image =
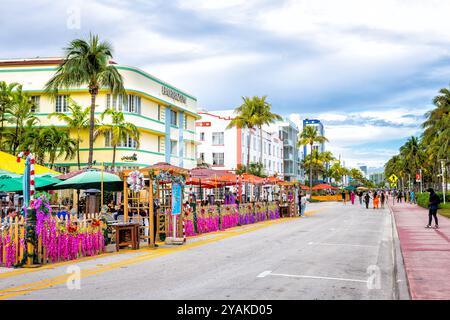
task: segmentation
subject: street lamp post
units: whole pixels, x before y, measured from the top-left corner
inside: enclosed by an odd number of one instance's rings
[[[419,169],[420,179],[420,193],[424,192],[423,191],[423,186],[422,173],[422,169]]]
[[[446,182],[445,175],[446,177],[445,170],[445,161],[446,160],[442,159],[439,161],[441,162],[441,166],[442,182],[443,200],[444,205],[446,202]]]

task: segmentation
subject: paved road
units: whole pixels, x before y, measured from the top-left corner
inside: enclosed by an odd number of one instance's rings
[[[390,299],[394,298],[394,263],[391,215],[388,210],[367,210],[357,205],[353,206],[336,203],[310,204],[311,215],[305,218],[287,219],[274,222],[267,222],[189,240],[187,246],[123,253],[77,262],[76,266],[82,269],[79,289],[68,290],[67,285],[67,267],[73,266],[73,262],[38,270],[16,270],[12,273],[0,273],[0,298],[21,299]]]

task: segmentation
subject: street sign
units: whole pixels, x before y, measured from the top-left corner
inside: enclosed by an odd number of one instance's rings
[[[390,186],[392,187],[396,187],[396,183],[391,183]]]
[[[181,200],[182,202],[181,195],[181,185],[176,183],[173,183],[172,186],[172,213],[173,215],[177,215],[181,214]]]
[[[421,180],[421,175],[422,174],[418,173],[416,175],[416,182],[420,182]]]
[[[396,183],[398,179],[398,177],[394,174],[392,174],[389,178],[389,179],[392,183]]]

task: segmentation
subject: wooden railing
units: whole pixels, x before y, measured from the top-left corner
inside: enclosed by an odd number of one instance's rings
[[[39,264],[44,264],[77,259],[84,256],[90,256],[103,253],[105,248],[105,243],[103,235],[103,223],[100,218],[100,214],[88,214],[79,219],[76,215],[67,215],[63,217],[49,216],[37,233],[37,246],[35,250],[36,257],[35,261]],[[25,220],[23,216],[12,218],[6,218],[2,224],[0,231],[0,266],[11,267],[22,264],[25,253]]]

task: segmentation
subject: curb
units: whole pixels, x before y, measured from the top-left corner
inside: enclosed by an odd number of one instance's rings
[[[396,300],[411,300],[410,289],[409,282],[407,277],[405,268],[403,255],[400,244],[397,227],[395,219],[395,215],[392,208],[390,204],[388,203],[389,210],[391,215],[392,227],[393,246],[392,250],[394,266],[394,270],[393,271],[394,275],[393,279],[394,279],[393,287],[394,297],[392,297]]]

